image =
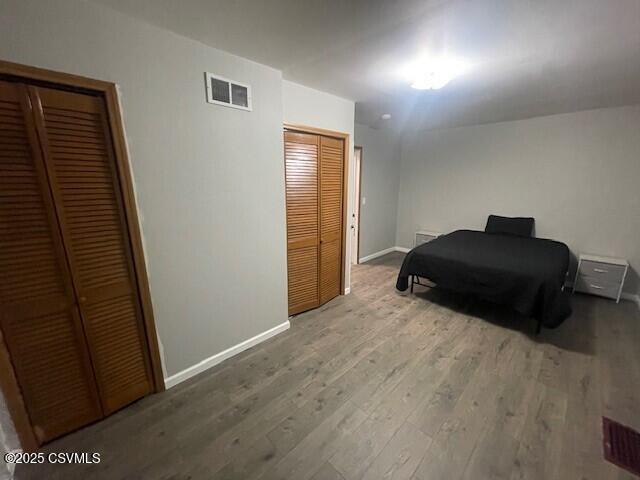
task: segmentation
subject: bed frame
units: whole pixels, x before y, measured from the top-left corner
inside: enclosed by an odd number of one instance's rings
[[[428,285],[423,283],[420,283],[420,277],[417,275],[411,275],[410,292],[410,293],[414,293],[414,285],[419,285],[427,287],[432,287],[432,285]]]
[[[420,283],[420,276],[411,274],[410,289],[410,293],[413,294],[414,292],[414,285],[418,285],[431,288],[434,286],[423,283]],[[542,321],[537,319],[536,319],[536,325],[535,334],[537,335],[541,332],[542,328]],[[564,287],[563,285],[563,289],[564,291]]]

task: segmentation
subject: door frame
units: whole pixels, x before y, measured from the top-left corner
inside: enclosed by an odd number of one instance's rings
[[[105,100],[109,126],[113,144],[117,170],[123,200],[123,204],[130,240],[136,280],[142,311],[146,342],[148,348],[155,392],[165,391],[165,387],[149,285],[132,176],[120,106],[120,101],[116,84],[111,82],[96,80],[84,77],[0,60],[0,78],[15,80],[57,88],[64,88],[80,92],[98,94]],[[35,451],[39,446],[25,406],[4,339],[0,331],[0,386],[5,396],[8,408],[22,446],[25,451]]]
[[[354,148],[354,164],[355,162],[355,151],[357,150],[360,152],[359,157],[359,168],[357,173],[357,177],[353,180],[358,183],[357,194],[358,192],[357,198],[354,198],[354,201],[357,202],[357,210],[358,214],[357,219],[357,232],[358,236],[357,241],[357,253],[354,264],[360,264],[359,260],[360,250],[360,242],[361,232],[360,228],[361,222],[361,213],[362,183],[363,153],[363,147],[355,145]],[[354,210],[356,209],[356,205],[354,203]],[[354,167],[355,170],[355,164]]]
[[[320,135],[340,139],[344,141],[343,158],[343,189],[342,196],[343,200],[341,228],[341,267],[340,290],[340,296],[345,294],[346,251],[346,241],[347,231],[346,227],[348,212],[348,192],[349,170],[349,134],[342,132],[302,125],[284,122],[283,127],[283,131],[290,131]]]

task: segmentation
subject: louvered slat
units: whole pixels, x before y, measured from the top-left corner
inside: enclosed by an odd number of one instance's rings
[[[27,411],[38,441],[44,442],[96,420],[102,415],[80,321],[76,309],[73,291],[44,170],[38,149],[32,114],[28,106],[26,86],[14,83],[0,82],[0,279],[0,323]]]
[[[320,245],[320,304],[324,303],[340,294],[341,274],[341,256],[342,241],[341,237],[343,218],[343,179],[344,157],[344,141],[322,136],[320,146]]]
[[[317,246],[311,246],[290,250],[288,254],[288,277],[289,281],[288,286],[289,304],[295,308],[289,312],[292,314],[310,309],[318,306],[318,250]]]
[[[105,413],[109,413],[151,392],[152,382],[149,356],[146,345],[140,305],[130,249],[130,245],[104,104],[101,98],[82,94],[32,87],[32,94],[38,98],[40,107],[37,111],[42,122],[41,135],[45,157],[51,179],[66,249],[73,275],[74,284],[80,303],[80,311],[91,353],[96,377]]]
[[[285,165],[287,220],[288,287],[289,314],[296,314],[319,305],[318,278],[318,136],[291,132],[284,132],[285,150]]]

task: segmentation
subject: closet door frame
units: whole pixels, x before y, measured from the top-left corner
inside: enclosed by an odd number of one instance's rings
[[[348,205],[349,158],[349,139],[350,135],[346,133],[302,125],[288,123],[284,122],[283,127],[284,131],[296,132],[320,135],[339,139],[343,140],[343,171],[342,200],[341,243],[341,265],[340,288],[340,295],[345,295],[345,289],[346,253],[346,241]],[[318,158],[320,162],[320,155]]]
[[[0,60],[0,78],[26,83],[87,93],[99,94],[105,102],[125,215],[129,233],[135,276],[144,322],[145,338],[149,353],[153,380],[154,392],[165,391],[164,379],[152,306],[133,184],[125,138],[119,99],[116,84],[74,75],[37,68]],[[0,387],[4,393],[7,405],[23,449],[27,451],[36,451],[39,445],[34,432],[25,406],[4,339],[0,337]]]

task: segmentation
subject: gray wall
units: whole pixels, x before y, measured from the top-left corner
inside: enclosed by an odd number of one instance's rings
[[[538,237],[551,238],[565,242],[575,254],[582,252],[628,258],[633,269],[625,287],[625,292],[639,292],[638,273],[640,265],[640,106],[596,110],[502,123],[407,134],[402,145],[397,237],[398,246],[412,247],[414,231],[421,228],[446,232],[461,228],[483,229],[488,214],[532,216],[536,218],[536,233]]]
[[[119,85],[148,263],[153,305],[168,376],[180,371],[287,320],[284,178],[282,139],[282,77],[279,71],[223,52],[87,2],[72,0],[49,2],[33,0],[4,0],[0,7],[0,58],[8,60],[115,82]],[[253,113],[205,103],[204,75],[206,70],[253,86]]]
[[[361,168],[361,198],[366,198],[366,204],[360,206],[360,248],[359,257],[362,258],[372,254],[395,246],[396,234],[396,223],[398,200],[398,187],[400,167],[400,147],[397,137],[388,130],[376,130],[364,125],[356,124],[355,131],[355,145],[363,147],[363,158]]]

